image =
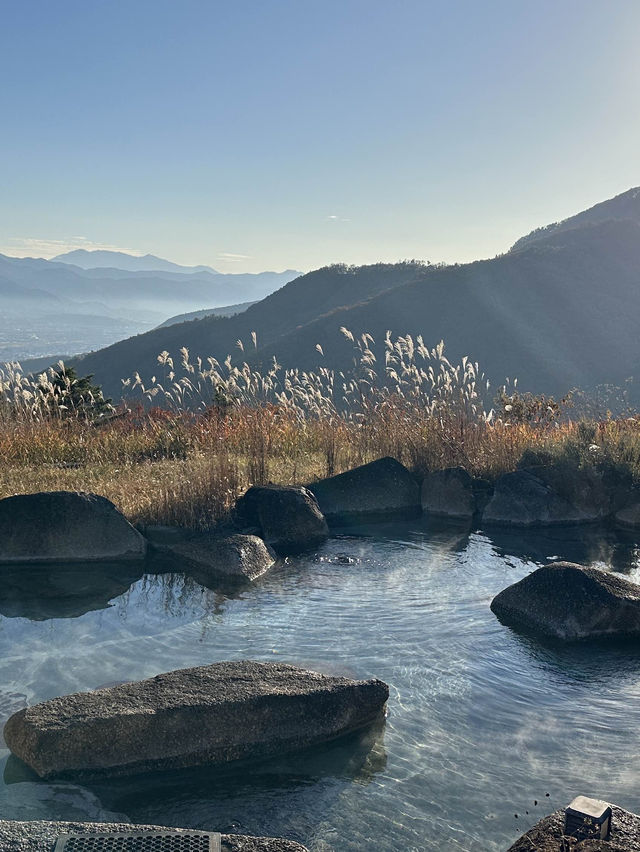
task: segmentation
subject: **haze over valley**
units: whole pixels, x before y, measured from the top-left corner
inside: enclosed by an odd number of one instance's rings
[[[50,260],[0,256],[0,361],[35,359],[48,356],[65,357],[104,347],[117,341],[148,330],[176,315],[191,311],[210,310],[260,299],[299,275],[295,270],[254,274],[221,274],[208,267],[183,267],[153,256],[138,257],[122,253],[76,251]]]

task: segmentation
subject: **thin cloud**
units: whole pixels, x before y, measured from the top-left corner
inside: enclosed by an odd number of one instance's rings
[[[244,254],[231,253],[227,252],[221,252],[217,254],[217,258],[223,261],[230,262],[240,262],[244,260],[252,259],[252,256]]]
[[[17,257],[40,257],[48,259],[73,250],[82,249],[89,251],[96,250],[102,250],[122,252],[137,256],[142,256],[144,252],[128,247],[96,242],[82,236],[76,236],[57,240],[52,239],[29,237],[17,237],[9,238],[8,243],[0,248],[0,252],[7,255]]]
[[[348,222],[352,220],[349,218],[339,216],[335,214],[330,214],[332,215],[327,216],[327,220],[334,221]]]

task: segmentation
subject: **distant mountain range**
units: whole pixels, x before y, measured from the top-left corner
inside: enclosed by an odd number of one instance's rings
[[[300,274],[294,270],[253,274],[221,274],[207,267],[183,267],[150,255],[140,258],[116,252],[89,252],[83,250],[62,256],[74,259],[74,264],[30,258],[16,258],[0,255],[0,361],[39,357],[54,353],[74,354],[102,347],[152,328],[169,316],[195,310],[209,309],[261,299]],[[105,264],[122,264],[119,268]],[[147,263],[156,268],[143,268]]]
[[[113,268],[125,271],[140,272],[173,272],[187,274],[205,272],[217,275],[217,271],[208,266],[199,266],[189,267],[180,265],[151,254],[136,256],[117,251],[77,249],[57,256],[52,260],[74,265],[84,269],[107,268]]]
[[[560,395],[575,386],[589,388],[602,383],[619,383],[640,370],[640,190],[634,189],[569,219],[543,228],[518,241],[508,253],[489,260],[443,267],[406,263],[359,267],[331,266],[301,276],[238,315],[226,318],[213,317],[156,329],[86,356],[77,364],[80,371],[93,373],[109,395],[120,394],[120,379],[139,371],[144,378],[156,373],[157,355],[165,349],[174,354],[185,345],[194,357],[212,355],[221,360],[230,353],[237,358],[236,340],[249,341],[252,330],[257,333],[258,349],[245,348],[251,364],[267,366],[274,355],[283,366],[348,368],[353,362],[353,350],[339,330],[342,325],[356,333],[369,332],[381,342],[387,329],[396,334],[422,334],[429,347],[444,339],[448,356],[454,362],[466,355],[479,362],[495,388],[508,376],[518,378],[521,389]]]

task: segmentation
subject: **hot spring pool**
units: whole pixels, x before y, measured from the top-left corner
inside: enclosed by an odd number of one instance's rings
[[[503,850],[538,818],[583,792],[640,810],[640,648],[542,645],[502,627],[488,607],[495,593],[553,557],[610,567],[637,579],[640,554],[633,539],[583,528],[550,532],[480,534],[421,521],[356,528],[330,540],[317,554],[290,560],[238,595],[226,596],[204,588],[179,574],[130,576],[118,569],[98,591],[92,578],[75,569],[65,581],[77,592],[83,582],[86,593],[63,603],[38,592],[38,578],[6,584],[0,594],[0,722],[27,702],[222,659],[280,660],[319,670],[386,680],[391,689],[386,725],[322,749],[229,772],[210,770],[84,786],[36,781],[12,758],[0,739],[0,816],[9,819],[111,819],[293,838],[315,852],[442,850]]]

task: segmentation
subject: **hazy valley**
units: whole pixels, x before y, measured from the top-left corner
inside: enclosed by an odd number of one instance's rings
[[[0,360],[6,361],[31,359],[47,356],[67,356],[101,348],[122,339],[151,329],[174,315],[191,311],[208,310],[260,299],[299,274],[291,269],[282,273],[238,274],[221,274],[207,267],[184,267],[150,256],[140,258],[116,252],[85,252],[79,251],[50,260],[0,256]]]

